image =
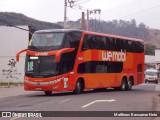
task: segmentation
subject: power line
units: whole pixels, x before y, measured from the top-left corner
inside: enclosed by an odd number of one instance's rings
[[[85,8],[77,4],[73,5],[72,7],[68,6],[66,6],[72,8],[70,9],[82,10],[87,11],[87,8]]]
[[[95,19],[90,20],[92,21],[91,24],[92,24],[91,29],[95,30],[99,29],[99,24],[101,24],[97,22],[100,22],[100,18],[99,16],[99,21],[97,21],[97,19],[95,15],[99,14],[100,15],[101,14],[101,10],[100,9],[88,10],[88,9],[83,7],[83,6],[80,5],[83,4],[91,0],[86,0],[82,2],[82,0],[65,0],[65,4],[64,19],[64,28],[66,28],[66,16],[67,12],[66,14],[67,9],[66,8],[68,7],[72,9],[79,10],[87,11],[87,31],[89,28],[88,29],[89,23],[89,15],[94,14],[95,18]]]
[[[139,0],[138,0],[131,2],[118,6],[114,8],[111,8],[107,10],[103,10],[106,11],[111,11],[116,10],[123,7],[134,3],[139,2]],[[144,0],[140,0],[142,1]]]
[[[151,10],[152,9],[159,8],[160,6],[160,5],[158,5],[153,7],[145,9],[144,9],[140,11],[134,12],[130,14],[120,17],[123,18],[137,14],[139,14],[145,11]]]

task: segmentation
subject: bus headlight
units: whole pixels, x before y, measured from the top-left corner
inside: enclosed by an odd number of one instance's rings
[[[37,85],[37,82],[35,82],[29,81],[25,79],[24,82],[28,84]]]

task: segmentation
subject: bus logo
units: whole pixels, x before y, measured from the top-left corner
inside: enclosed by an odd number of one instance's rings
[[[48,56],[48,52],[43,52],[41,53],[36,53],[35,56]]]
[[[103,51],[102,52],[102,60],[105,61],[114,61],[125,62],[126,60],[126,49],[123,53],[122,48],[120,52],[114,51],[105,51],[107,52]]]

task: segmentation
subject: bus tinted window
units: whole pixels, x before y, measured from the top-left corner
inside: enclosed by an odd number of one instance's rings
[[[114,38],[101,36],[93,35],[85,35],[84,40],[82,46],[82,50],[92,49],[103,50],[119,51],[124,50],[122,51],[131,52],[140,53],[144,52],[144,47],[143,43],[142,43],[138,41],[127,40],[118,38]]]
[[[105,37],[93,35],[85,35],[82,47],[82,50],[91,49],[96,49],[105,50],[106,48],[106,42]]]
[[[116,38],[116,42],[115,49],[118,51],[124,50],[122,51],[126,50],[125,40]]]
[[[78,48],[79,46],[79,44],[81,37],[82,34],[79,32],[70,32],[66,34],[64,42],[64,47],[69,48]]]
[[[126,51],[129,52],[133,52],[134,50],[134,43],[135,42],[126,40]]]
[[[122,62],[115,62],[99,61],[88,61],[90,62],[86,62],[79,64],[78,69],[78,73],[118,73],[122,72],[123,64]]]
[[[144,52],[144,46],[141,42],[135,41],[135,52],[140,53]]]
[[[115,42],[114,38],[105,37],[106,41],[106,50],[114,50],[115,48]]]

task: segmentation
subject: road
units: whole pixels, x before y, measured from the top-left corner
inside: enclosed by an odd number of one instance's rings
[[[159,109],[160,107],[159,103],[156,101],[160,101],[159,93],[160,91],[160,85],[150,84],[144,84],[137,86],[133,87],[132,91],[114,91],[113,89],[109,89],[102,91],[94,92],[96,91],[91,90],[85,91],[83,94],[75,95],[71,92],[61,93],[54,93],[50,96],[45,96],[43,92],[32,92],[28,94],[24,94],[16,96],[5,97],[0,99],[0,111],[54,111],[155,111]],[[86,117],[82,118],[78,117],[68,117],[64,120],[78,120],[82,119],[91,120],[133,120],[158,120],[158,118],[146,117],[140,117],[142,118],[136,117],[132,117],[134,118],[129,117],[123,118],[125,117],[116,118],[118,117],[99,117]],[[45,119],[52,120],[54,119],[59,120],[63,120],[64,118],[60,117],[56,117],[54,118],[45,118]],[[3,118],[3,120],[19,120],[22,118]],[[23,120],[28,120],[25,118],[23,118]],[[44,118],[40,118],[43,120]]]

